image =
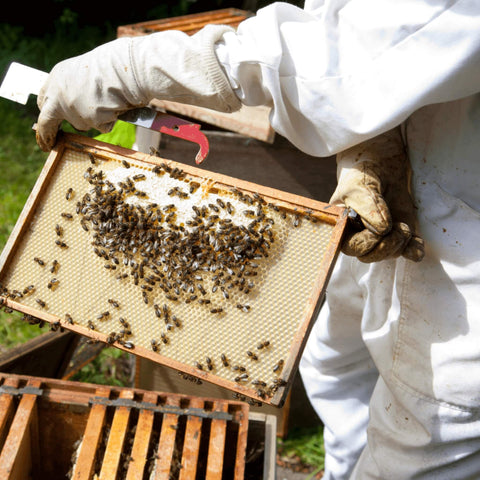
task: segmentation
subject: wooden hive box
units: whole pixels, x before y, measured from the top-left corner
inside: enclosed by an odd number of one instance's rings
[[[240,480],[244,478],[249,418],[248,407],[245,403],[140,390],[26,376],[0,374],[0,478],[4,480],[45,479],[144,479],[230,479]]]
[[[201,107],[163,100],[153,100],[152,106],[162,110],[186,116],[229,131],[234,132],[269,143],[273,142],[275,134],[270,124],[269,117],[271,108],[263,106],[253,107],[244,106],[237,112],[228,114]],[[251,12],[230,8],[158,20],[142,22],[117,27],[117,37],[132,36],[139,36],[167,30],[179,30],[191,35],[195,33],[208,24],[219,24],[228,25],[234,28],[242,21],[251,16]]]

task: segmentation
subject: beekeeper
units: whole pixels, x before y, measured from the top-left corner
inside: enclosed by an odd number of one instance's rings
[[[93,127],[107,132],[122,111],[148,104],[153,98],[174,100],[228,112],[236,111],[241,105],[272,105],[271,123],[274,129],[308,154],[320,157],[338,153],[338,184],[332,202],[353,207],[361,216],[365,228],[348,234],[329,286],[326,302],[310,336],[300,368],[310,400],[325,425],[326,479],[480,479],[480,48],[480,3],[466,0],[307,0],[304,10],[286,3],[272,3],[241,24],[236,32],[225,26],[208,26],[192,37],[172,30],[143,37],[118,39],[83,55],[60,63],[54,68],[38,98],[40,113],[36,138],[45,151],[53,146],[59,123],[65,118],[80,131]]]

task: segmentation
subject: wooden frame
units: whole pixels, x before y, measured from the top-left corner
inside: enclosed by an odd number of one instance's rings
[[[346,210],[320,202],[212,172],[207,172],[199,168],[182,164],[181,168],[189,175],[195,178],[204,178],[208,176],[212,188],[227,189],[233,186],[245,192],[256,192],[268,201],[274,200],[276,204],[289,209],[300,208],[314,211],[316,217],[332,226],[332,233],[322,261],[319,266],[314,287],[314,292],[305,308],[301,317],[305,319],[297,330],[292,341],[288,356],[283,367],[282,378],[284,382],[270,398],[263,398],[257,394],[254,388],[238,385],[205,371],[199,371],[193,366],[186,365],[142,347],[136,348],[133,353],[223,387],[262,402],[281,407],[286,399],[292,378],[297,370],[300,357],[312,326],[312,320],[316,315],[322,303],[327,283],[335,262],[347,221]],[[167,160],[100,142],[74,134],[64,134],[48,158],[42,171],[8,240],[5,248],[0,257],[0,284],[4,274],[15,255],[20,240],[27,234],[30,223],[57,166],[61,160],[66,149],[71,149],[111,160],[135,159],[150,165],[156,165]],[[5,298],[5,304],[11,308],[52,323],[56,323],[67,329],[103,342],[107,340],[106,335],[77,324],[72,325],[56,315],[25,305],[11,298]],[[167,161],[172,167],[180,164]],[[117,345],[131,353],[132,351]]]

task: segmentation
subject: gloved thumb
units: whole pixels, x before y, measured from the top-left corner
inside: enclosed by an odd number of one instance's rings
[[[347,168],[343,168],[340,175],[338,186],[329,202],[339,205],[343,205],[352,209],[359,214],[363,223],[368,230],[377,235],[385,235],[392,229],[392,219],[389,207],[387,205],[383,196],[381,180],[371,167],[370,162],[362,162]]]
[[[50,151],[56,143],[56,139],[57,135],[61,122],[58,118],[53,117],[49,117],[48,114],[41,112],[38,119],[37,123],[36,136],[37,143],[41,149],[46,152]]]

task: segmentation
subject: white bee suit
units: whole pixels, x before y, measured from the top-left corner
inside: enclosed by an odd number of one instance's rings
[[[311,402],[325,424],[326,479],[436,479],[455,480],[480,478],[480,94],[480,3],[474,1],[336,0],[308,2],[304,10],[285,4],[273,4],[241,24],[237,33],[226,33],[216,52],[241,100],[249,105],[272,103],[272,126],[306,153],[322,157],[336,153],[401,124],[413,172],[413,192],[418,211],[419,230],[426,243],[426,257],[418,264],[402,258],[367,264],[341,254],[329,285],[325,304],[312,331],[301,364],[301,373]]]

